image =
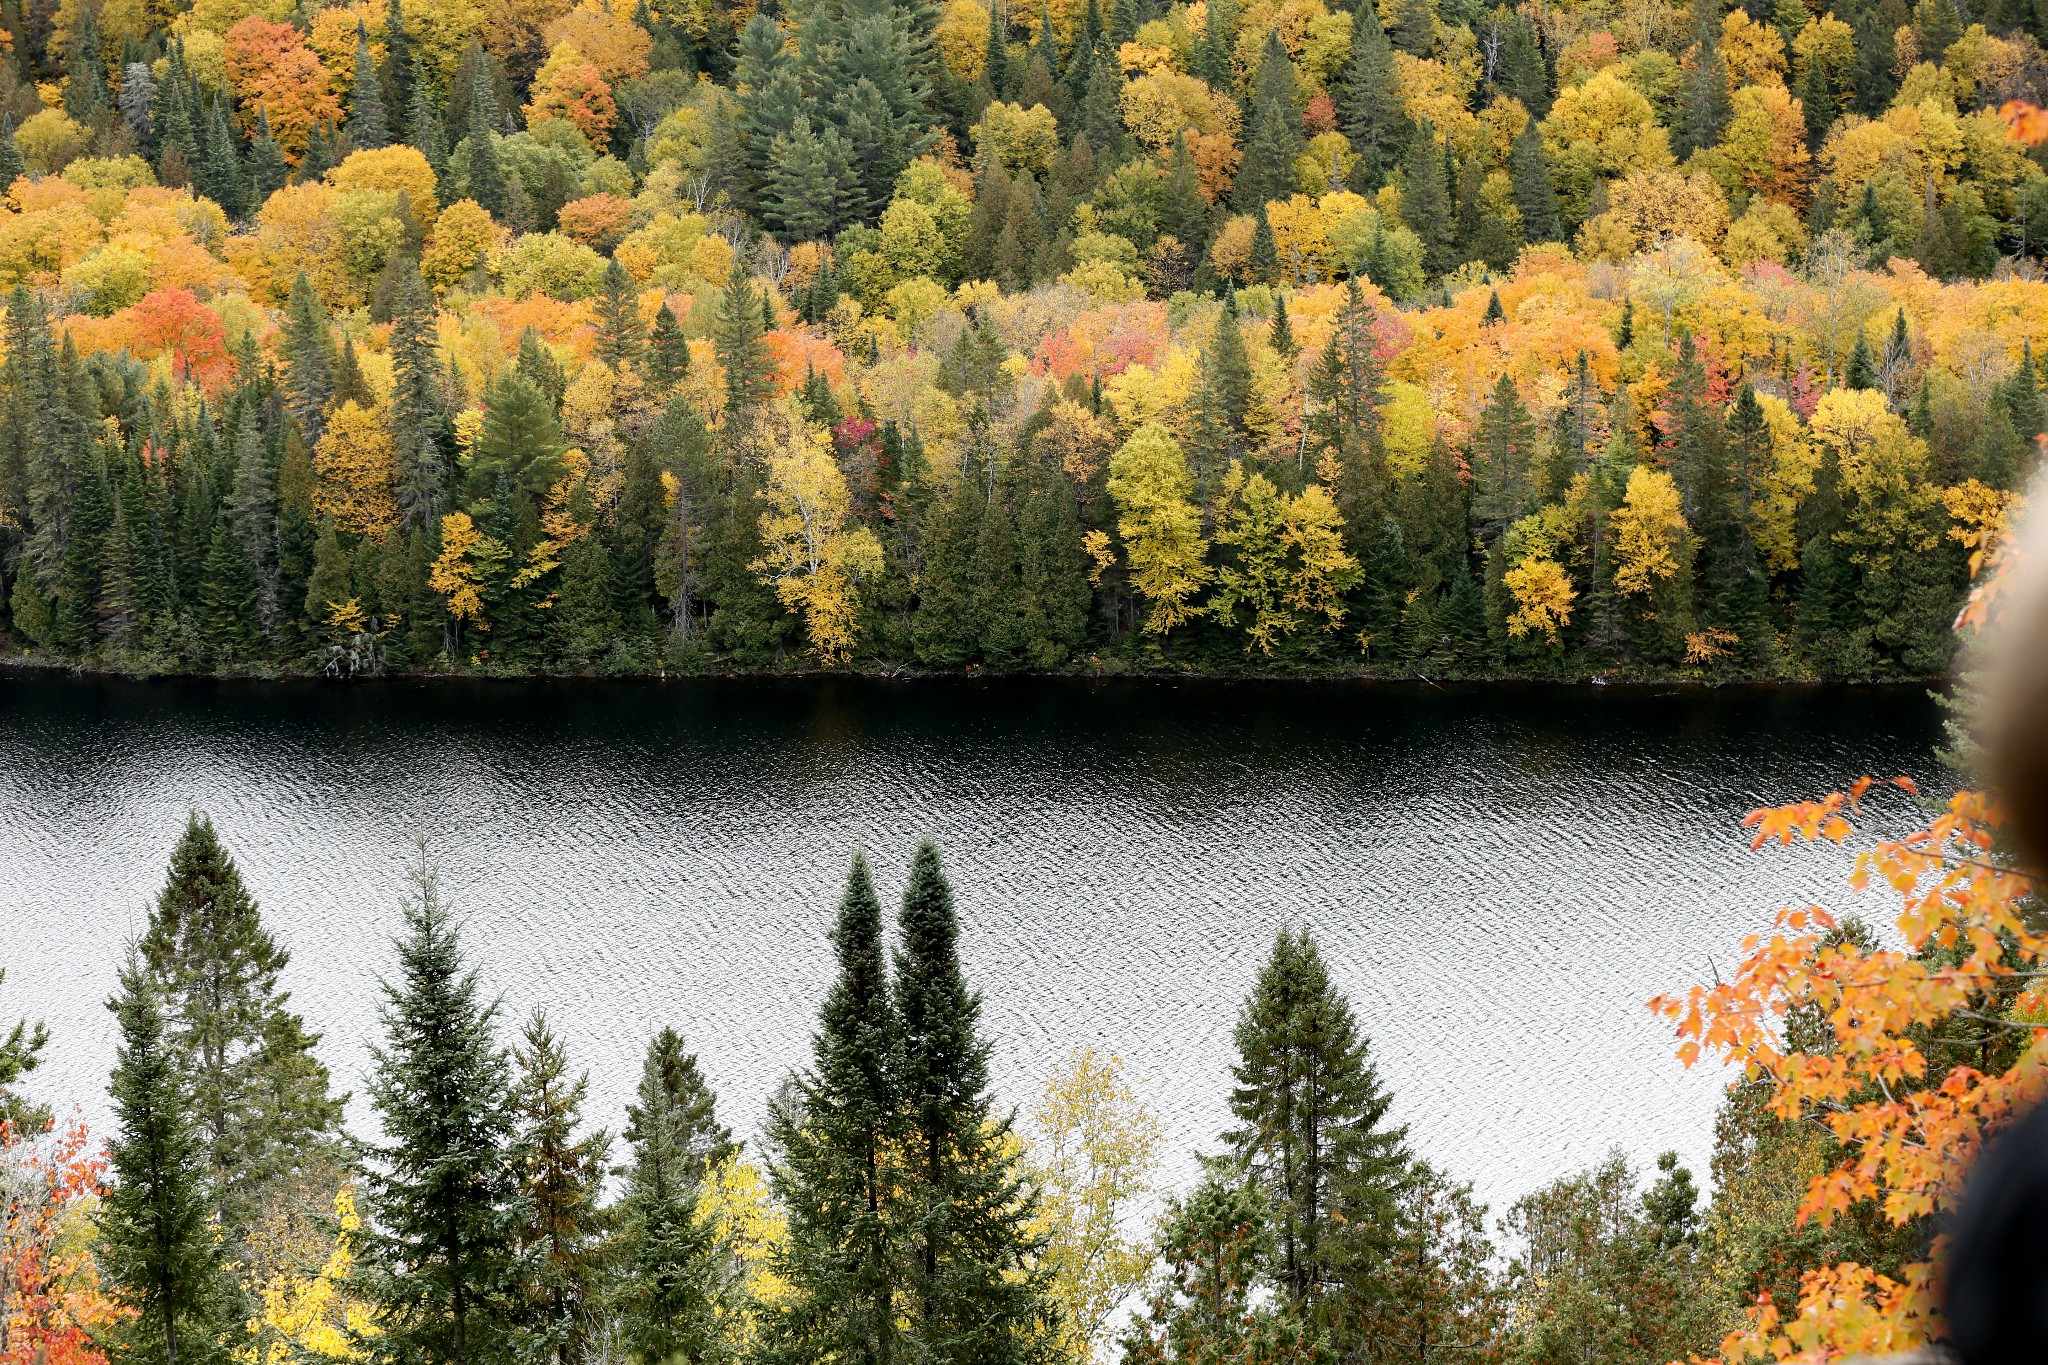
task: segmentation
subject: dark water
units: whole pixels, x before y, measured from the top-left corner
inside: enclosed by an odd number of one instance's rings
[[[468,943],[513,1020],[544,1005],[592,1073],[595,1114],[615,1129],[647,1034],[674,1023],[699,1051],[735,1129],[753,1131],[768,1090],[805,1047],[830,964],[824,934],[850,853],[864,847],[893,897],[918,834],[940,838],[964,909],[964,953],[987,1002],[1001,1086],[1018,1103],[1068,1049],[1087,1042],[1125,1056],[1168,1123],[1178,1175],[1222,1126],[1233,1013],[1279,925],[1311,925],[1357,1007],[1418,1146],[1500,1201],[1617,1143],[1645,1158],[1666,1147],[1704,1154],[1719,1078],[1680,1070],[1644,999],[1728,966],[1737,940],[1779,904],[1838,897],[1841,853],[1748,852],[1737,821],[1751,806],[1816,794],[1868,770],[1934,779],[1935,708],[1919,690],[1659,690],[1050,682],[694,681],[664,684],[214,685],[17,676],[0,680],[0,1017],[42,1016],[56,1037],[36,1093],[101,1117],[112,1026],[102,1004],[188,807],[216,817],[293,961],[286,979],[342,1083],[358,1094],[413,832],[430,831],[468,925]]]

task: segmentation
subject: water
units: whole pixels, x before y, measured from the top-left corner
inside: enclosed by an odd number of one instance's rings
[[[1868,770],[1935,780],[1936,709],[1919,690],[1719,690],[1144,683],[792,681],[378,685],[154,683],[23,675],[0,679],[0,1018],[42,1017],[55,1038],[32,1092],[103,1120],[112,1020],[102,1005],[189,807],[213,814],[292,959],[286,981],[366,1130],[362,1081],[413,833],[432,834],[476,957],[512,1022],[543,1005],[592,1075],[593,1114],[616,1131],[647,1035],[665,1023],[685,1030],[737,1131],[753,1132],[770,1089],[806,1049],[831,962],[824,935],[851,852],[867,849],[886,899],[897,893],[917,835],[939,838],[964,911],[963,951],[985,1003],[1004,1097],[1022,1104],[1065,1052],[1084,1043],[1122,1055],[1167,1124],[1176,1179],[1223,1126],[1232,1020],[1278,926],[1310,925],[1353,1001],[1418,1149],[1475,1183],[1494,1206],[1619,1144],[1645,1161],[1667,1146],[1703,1160],[1722,1077],[1680,1069],[1646,998],[1728,968],[1737,940],[1782,904],[1840,898],[1840,851],[1748,851],[1738,821],[1748,808],[1820,793]]]

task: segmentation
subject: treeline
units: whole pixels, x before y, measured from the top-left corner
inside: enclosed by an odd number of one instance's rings
[[[0,286],[10,286],[0,454],[0,632],[39,660],[149,672],[602,672],[791,667],[1896,678],[1939,674],[1969,555],[2000,523],[2043,429],[2037,344],[2048,340],[2048,180],[2034,108],[2048,95],[2047,19],[2019,0],[1965,15],[1951,0],[1693,4],[1636,16],[1539,2],[1490,8],[1465,0],[832,1],[754,8],[717,0],[210,2],[176,14],[107,0],[8,0],[0,19]]]
[[[893,936],[866,864],[856,857],[831,933],[836,962],[808,1061],[778,1092],[753,1143],[735,1141],[684,1038],[672,1027],[654,1035],[618,1143],[585,1113],[586,1082],[541,1012],[509,1032],[474,970],[425,849],[415,863],[367,1086],[382,1138],[366,1145],[341,1132],[340,1099],[281,983],[287,963],[211,824],[194,816],[111,1004],[120,1028],[105,1162],[76,1121],[57,1126],[20,1091],[45,1037],[23,1025],[0,1042],[0,1351],[25,1362],[404,1362],[1085,1362],[1327,1365],[1460,1359],[1528,1365],[1656,1365],[1713,1346],[1762,1292],[1788,1303],[1804,1270],[1848,1257],[1890,1273],[1924,1248],[1924,1227],[1896,1228],[1866,1204],[1825,1228],[1795,1218],[1805,1184],[1840,1156],[1823,1129],[1773,1117],[1757,1082],[1737,1083],[1717,1120],[1710,1201],[1671,1155],[1646,1190],[1620,1153],[1520,1199],[1495,1227],[1469,1190],[1414,1153],[1357,1020],[1308,931],[1282,931],[1238,1016],[1227,1130],[1197,1184],[1157,1208],[1158,1126],[1115,1062],[1082,1050],[1060,1067],[1020,1127],[991,1088],[979,999],[958,963],[959,917],[933,845],[916,850]]]

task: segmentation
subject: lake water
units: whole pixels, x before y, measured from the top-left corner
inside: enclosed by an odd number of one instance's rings
[[[963,952],[986,1005],[1003,1095],[1021,1105],[1067,1050],[1085,1043],[1123,1055],[1168,1126],[1176,1179],[1223,1126],[1234,1014],[1280,925],[1310,925],[1353,1002],[1418,1150],[1474,1182],[1495,1206],[1618,1143],[1645,1161],[1667,1146],[1703,1161],[1721,1077],[1680,1069],[1646,998],[1728,968],[1738,939],[1782,904],[1840,897],[1840,851],[1748,851],[1738,820],[1751,807],[1817,794],[1868,771],[1936,781],[1937,710],[1920,690],[1471,687],[1040,681],[696,680],[678,682],[382,685],[156,683],[19,675],[0,679],[0,1019],[42,1017],[55,1037],[33,1093],[101,1120],[113,1029],[103,1003],[189,807],[213,814],[292,959],[286,981],[365,1128],[362,1078],[413,834],[429,831],[467,926],[467,945],[513,1021],[544,1005],[592,1077],[593,1115],[617,1131],[647,1035],[665,1023],[682,1028],[718,1089],[725,1121],[751,1134],[776,1081],[802,1059],[831,964],[825,933],[851,853],[866,849],[887,899],[896,896],[916,836],[940,839],[963,911]]]

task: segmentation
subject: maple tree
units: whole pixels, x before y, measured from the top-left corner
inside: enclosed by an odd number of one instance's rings
[[[90,1239],[91,1211],[104,1188],[108,1162],[77,1114],[34,1133],[20,1131],[11,1121],[0,1121],[0,1361],[8,1365],[107,1365],[100,1341],[127,1313],[101,1291]]]

